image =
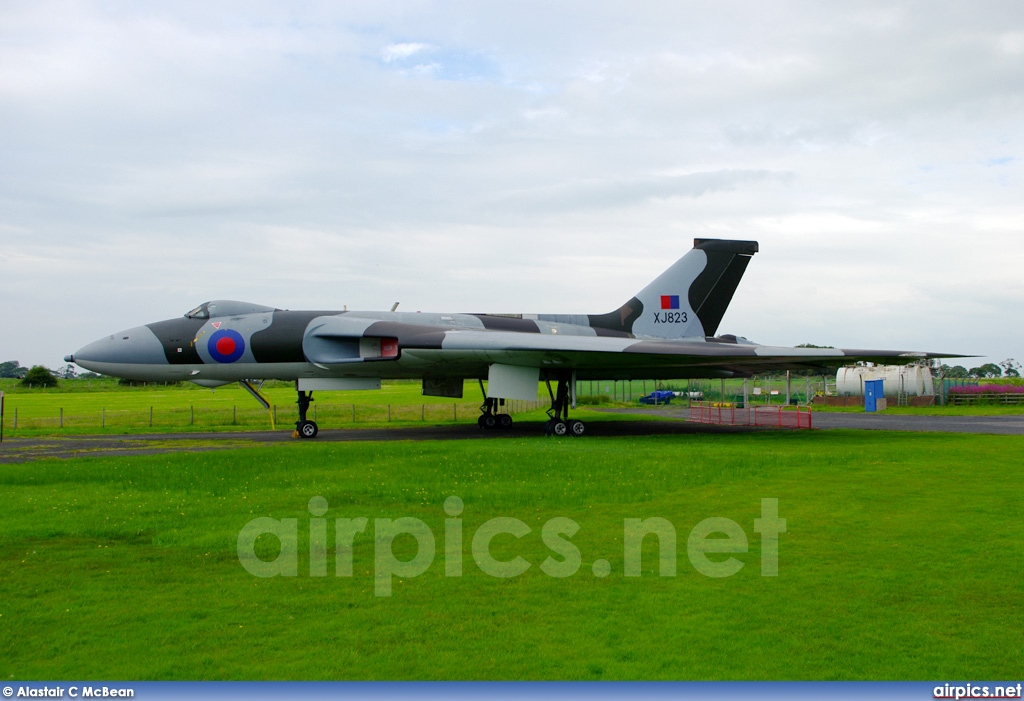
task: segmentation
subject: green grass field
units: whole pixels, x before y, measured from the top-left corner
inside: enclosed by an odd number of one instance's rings
[[[187,383],[169,386],[119,387],[114,380],[64,380],[56,390],[20,389],[14,380],[0,380],[0,391],[6,392],[4,430],[8,437],[26,436],[153,432],[263,430],[289,427],[297,418],[295,391],[291,383],[271,382],[262,392],[274,406],[271,412],[266,411],[236,383],[212,390]],[[419,381],[389,381],[378,391],[316,392],[310,415],[325,428],[355,428],[371,426],[462,423],[475,420],[482,399],[477,381],[466,381],[463,400],[422,396]],[[628,383],[580,382],[580,402],[600,401],[602,406],[639,406],[638,398],[655,387],[654,381]],[[892,407],[887,413],[922,415],[1024,415],[1024,406],[978,406]],[[538,403],[511,402],[507,409],[519,418],[541,418],[547,405],[546,389],[539,388]],[[861,407],[823,407],[815,404],[814,411],[859,412]],[[687,400],[677,399],[674,407]]]
[[[266,411],[236,383],[212,390],[187,383],[167,386],[121,387],[109,381],[88,385],[78,382],[65,382],[56,390],[16,390],[5,397],[5,436],[73,435],[77,434],[200,431],[265,430],[291,427],[297,418],[296,396],[293,384],[280,382],[269,383],[261,392],[272,405],[272,411]],[[481,396],[477,382],[466,382],[463,399],[422,396],[420,382],[386,382],[379,391],[317,392],[308,417],[332,428],[361,427],[385,425],[438,424],[473,421],[478,416]],[[508,406],[520,413],[534,411],[537,405],[517,402]]]
[[[296,442],[213,452],[42,461],[0,466],[0,677],[25,679],[1013,679],[1024,669],[1024,544],[1021,537],[1024,439],[1017,437],[830,431],[572,440],[506,438],[475,441],[344,443]],[[374,519],[421,518],[436,536],[437,556],[422,576],[394,579],[391,597],[375,596]],[[259,578],[248,573],[236,555],[239,530],[256,517],[298,520],[298,577]],[[691,564],[687,544],[691,529],[709,516],[731,519],[743,529],[750,547],[733,555],[744,567],[732,577],[708,578]],[[677,576],[661,578],[655,537],[644,540],[642,577],[624,577],[623,519],[666,518],[677,530]],[[490,552],[501,561],[523,556],[531,565],[525,573],[505,580],[484,574],[470,556],[470,540],[484,522],[497,517],[519,518],[533,530],[518,540],[509,534],[495,538]],[[569,578],[550,577],[540,567],[552,553],[541,538],[541,526],[554,517],[572,518],[581,528],[570,540],[581,552],[581,568]],[[764,498],[776,498],[788,531],[779,537],[778,577],[761,577],[761,538],[753,528]],[[327,577],[310,577],[308,501],[317,495],[327,499]],[[462,498],[463,576],[445,577],[445,498]],[[352,577],[335,577],[334,519],[367,517],[367,530],[354,541]],[[412,536],[398,536],[393,551],[407,561],[416,551]],[[270,560],[279,547],[272,536],[260,536],[256,550]],[[594,576],[595,560],[611,563],[608,577]]]

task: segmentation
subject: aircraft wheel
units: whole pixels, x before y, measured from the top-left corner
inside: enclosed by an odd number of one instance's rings
[[[496,427],[498,422],[497,418],[492,414],[486,414],[482,416],[483,421],[482,426],[488,429],[492,429]]]
[[[552,434],[558,436],[563,436],[567,434],[568,428],[565,422],[561,421],[555,421],[551,428]]]
[[[300,423],[298,430],[300,437],[305,438],[314,438],[318,433],[318,427],[316,423],[312,421],[305,421]]]
[[[583,422],[578,420],[571,420],[568,425],[568,430],[571,435],[577,437],[583,436],[585,432],[585,426]]]
[[[502,414],[499,418],[499,424],[502,429],[508,429],[512,427],[513,421],[512,417],[507,414]]]
[[[549,419],[544,425],[544,433],[549,436],[553,434],[553,430],[554,420]]]
[[[478,425],[482,430],[485,426],[485,420],[486,416],[482,414],[478,417]]]

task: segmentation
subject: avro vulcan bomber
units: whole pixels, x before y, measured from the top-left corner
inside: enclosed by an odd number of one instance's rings
[[[65,359],[91,371],[116,377],[150,381],[189,381],[212,388],[237,381],[266,406],[253,383],[270,379],[294,381],[298,397],[297,436],[315,438],[319,427],[306,416],[314,391],[379,388],[382,379],[421,379],[423,395],[461,397],[466,379],[487,381],[479,425],[486,428],[509,427],[513,418],[499,409],[503,399],[537,400],[539,383],[546,382],[551,402],[545,431],[555,435],[584,435],[584,423],[569,418],[577,381],[646,379],[737,378],[784,370],[830,367],[861,361],[900,364],[949,355],[891,350],[856,350],[762,346],[733,335],[715,335],[745,269],[758,248],[756,241],[698,239],[686,254],[619,308],[604,314],[530,314],[430,313],[387,311],[293,311],[237,301],[208,301],[179,318],[138,326],[95,341]]]

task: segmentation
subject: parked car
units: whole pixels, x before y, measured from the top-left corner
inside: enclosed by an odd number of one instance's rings
[[[638,400],[641,404],[650,405],[658,405],[669,404],[675,395],[674,392],[667,390],[656,390],[648,395],[642,397]]]

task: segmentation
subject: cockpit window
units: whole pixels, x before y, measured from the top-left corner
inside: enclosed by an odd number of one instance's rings
[[[218,317],[242,315],[247,314],[279,311],[272,307],[250,303],[231,300],[217,300],[206,302],[187,313],[185,317],[193,319],[206,319]]]
[[[200,319],[205,319],[209,318],[208,303],[205,303],[185,314],[185,318]]]

